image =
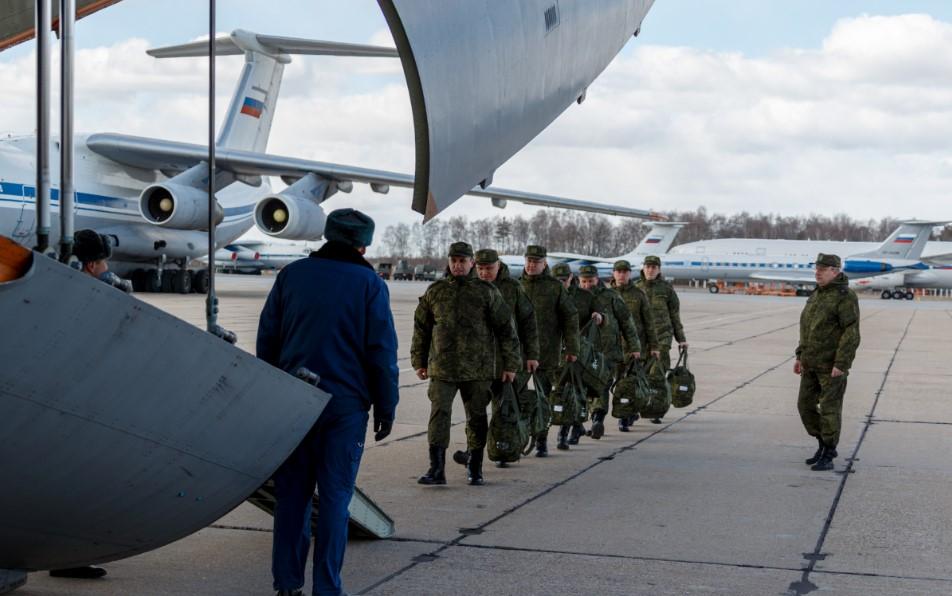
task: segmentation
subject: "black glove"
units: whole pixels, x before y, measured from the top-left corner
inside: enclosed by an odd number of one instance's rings
[[[375,418],[374,421],[374,429],[375,433],[374,437],[375,441],[380,441],[390,435],[393,426],[393,422],[389,420],[383,420]]]

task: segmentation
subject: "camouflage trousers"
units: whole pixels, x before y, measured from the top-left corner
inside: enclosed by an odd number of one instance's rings
[[[798,409],[803,424],[809,435],[821,439],[826,446],[836,447],[840,437],[843,399],[847,384],[847,375],[834,378],[829,373],[812,369],[802,369],[798,401]]]
[[[467,448],[471,450],[484,448],[486,443],[488,428],[487,408],[492,398],[491,388],[492,380],[457,382],[430,379],[427,393],[431,403],[431,409],[428,428],[428,443],[444,448],[449,447],[452,409],[452,405],[457,392],[461,395],[466,417]]]
[[[588,387],[587,394],[588,411],[592,414],[598,413],[607,414],[611,401],[610,393],[615,381],[619,379],[624,373],[625,369],[624,361],[619,362],[613,359],[606,358],[606,364],[613,372],[612,379],[601,392],[597,392]]]

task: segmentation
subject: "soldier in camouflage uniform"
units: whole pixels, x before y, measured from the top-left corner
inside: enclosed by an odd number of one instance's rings
[[[539,342],[537,326],[533,308],[519,281],[511,277],[508,266],[499,260],[498,252],[492,249],[482,249],[476,252],[475,260],[478,277],[483,281],[491,283],[499,290],[512,313],[520,344],[524,367],[519,369],[516,376],[516,388],[522,388],[528,381],[528,377],[539,368]],[[492,386],[492,393],[495,399],[504,387],[497,374],[503,370],[502,353],[497,351],[496,365],[497,377]],[[463,465],[469,464],[469,452],[456,451],[453,456],[454,461]],[[496,466],[502,468],[509,466],[506,462],[497,462]]]
[[[522,358],[511,311],[500,292],[491,284],[480,280],[475,276],[472,246],[462,242],[452,244],[449,253],[449,276],[430,285],[420,300],[414,315],[414,331],[411,348],[411,363],[421,381],[429,379],[428,395],[431,405],[428,433],[430,468],[417,482],[421,484],[445,484],[445,453],[450,437],[452,403],[457,392],[461,394],[466,413],[467,446],[470,454],[468,467],[470,485],[482,485],[482,460],[488,431],[487,408],[491,400],[491,385],[496,376],[496,352],[502,355],[502,372],[497,375],[504,382],[513,382],[516,371],[522,368]]]
[[[848,279],[840,272],[840,258],[835,255],[827,255],[820,253],[815,261],[817,288],[807,301],[800,318],[800,338],[795,354],[794,373],[801,376],[798,400],[798,410],[806,431],[819,442],[815,455],[804,462],[816,471],[832,470],[841,428],[841,414],[848,373],[860,342],[858,296],[848,287]]]
[[[546,261],[546,248],[541,246],[531,245],[526,248],[524,272],[521,281],[524,289],[534,307],[539,332],[540,356],[539,380],[546,395],[550,393],[563,358],[562,354],[564,345],[564,361],[575,362],[579,351],[578,334],[578,314],[572,299],[562,284],[550,274]],[[543,457],[547,456],[547,430],[536,437],[536,457]]]
[[[614,263],[611,286],[621,297],[631,313],[639,338],[639,345],[646,351],[635,354],[637,358],[642,358],[642,362],[647,362],[648,357],[660,358],[660,349],[656,332],[653,313],[646,293],[635,284],[631,282],[631,266],[628,260],[619,260]],[[636,415],[629,418],[619,419],[618,425],[621,432],[629,432],[630,426],[639,417]],[[616,376],[623,374],[624,362],[616,372]],[[635,350],[629,350],[626,346],[626,351],[639,352]]]
[[[664,279],[661,273],[661,261],[658,256],[648,255],[644,260],[640,278],[636,285],[645,292],[649,300],[653,315],[660,353],[662,366],[666,371],[670,369],[670,351],[673,337],[678,343],[680,349],[687,349],[688,345],[680,318],[680,305],[678,297],[671,283]],[[651,421],[657,424],[661,423],[661,418],[656,418]]]
[[[594,321],[599,327],[600,344],[595,348],[601,351],[607,364],[617,371],[625,359],[622,340],[631,358],[640,358],[641,346],[636,327],[628,307],[617,292],[604,286],[599,279],[597,268],[588,264],[580,268],[580,285],[582,289],[591,292],[593,296]],[[608,412],[609,402],[609,386],[599,394],[589,396],[589,410],[592,414],[591,438],[600,439],[604,433],[604,420]]]

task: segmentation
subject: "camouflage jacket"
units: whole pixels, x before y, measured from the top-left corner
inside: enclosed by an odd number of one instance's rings
[[[600,313],[604,319],[602,324],[599,328],[601,343],[600,348],[606,359],[618,362],[624,360],[625,353],[622,348],[623,338],[628,352],[641,352],[641,346],[635,324],[626,304],[618,293],[610,288],[600,285],[593,290],[594,299],[593,303],[594,311]]]
[[[613,280],[612,287],[621,297],[630,312],[638,334],[640,346],[646,351],[656,350],[660,349],[653,315],[647,294],[633,282],[622,286],[615,285]],[[626,352],[638,351],[626,346]]]
[[[512,278],[506,264],[500,262],[500,270],[493,284],[499,290],[512,312],[524,360],[539,360],[539,335],[533,307],[519,281]],[[497,372],[502,373],[502,353],[497,353]]]
[[[449,277],[431,284],[420,299],[414,315],[414,331],[411,347],[411,363],[414,369],[427,368],[429,377],[454,382],[495,379],[496,353],[500,353],[505,370],[516,371],[521,369],[520,349],[511,311],[500,292],[490,283],[481,281],[472,274],[464,278]]]
[[[593,312],[594,295],[589,291],[584,289],[574,284],[569,287],[567,291],[575,306],[578,314],[578,321],[580,327],[584,326],[590,319]]]
[[[653,281],[648,281],[642,272],[640,279],[636,283],[637,287],[643,290],[647,296],[652,310],[658,342],[661,349],[670,349],[672,342],[672,337],[679,342],[686,341],[680,317],[680,302],[672,285],[660,275]]]
[[[845,372],[850,369],[860,342],[859,309],[857,297],[854,291],[849,288],[847,277],[841,273],[827,286],[817,288],[807,301],[800,318],[800,339],[795,355],[804,367],[822,371],[829,371],[835,367]]]
[[[560,281],[553,277],[547,268],[541,275],[529,276],[524,273],[520,281],[534,308],[539,332],[540,362],[542,369],[554,370],[560,366],[563,343],[567,354],[579,355],[579,336],[578,313],[571,297]]]

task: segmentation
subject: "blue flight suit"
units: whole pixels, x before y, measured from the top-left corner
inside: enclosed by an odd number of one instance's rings
[[[393,421],[398,398],[397,342],[387,286],[355,249],[344,243],[329,241],[318,251],[285,267],[278,275],[260,317],[257,344],[258,357],[291,373],[303,366],[321,376],[319,386],[333,397],[303,441],[275,474],[276,499],[272,572],[276,591],[302,588],[310,538],[311,498],[316,484],[319,497],[319,511],[313,558],[313,594],[341,594],[340,576],[347,539],[348,510],[363,450],[369,410],[373,405],[375,419]]]

